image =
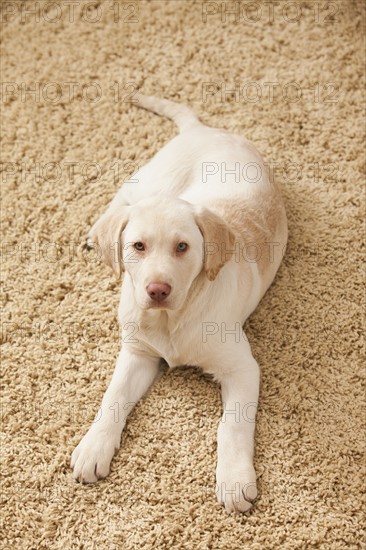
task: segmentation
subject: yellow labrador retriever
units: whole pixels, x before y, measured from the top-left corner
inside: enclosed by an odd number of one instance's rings
[[[253,311],[273,280],[282,258],[287,239],[287,225],[285,211],[277,186],[271,179],[261,156],[252,144],[242,137],[203,125],[188,107],[166,100],[139,94],[137,105],[174,120],[181,131],[133,176],[134,182],[126,182],[88,235],[88,245],[99,250],[102,258],[119,276],[124,272],[119,313],[123,345],[111,380],[94,423],[74,451],[71,460],[74,479],[89,484],[108,475],[112,458],[118,448],[128,412],[145,393],[156,378],[162,357],[170,367],[182,365],[197,365],[221,384],[224,413],[218,429],[217,496],[228,512],[249,510],[257,494],[255,471],[253,465],[255,418],[259,388],[259,368],[242,328],[244,322]],[[132,322],[138,330],[133,339],[129,338]]]

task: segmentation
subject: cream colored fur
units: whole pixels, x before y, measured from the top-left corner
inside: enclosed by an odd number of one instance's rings
[[[243,323],[253,311],[271,283],[280,264],[287,239],[286,215],[277,186],[270,180],[262,158],[253,145],[242,137],[202,125],[188,108],[168,101],[139,94],[139,105],[176,120],[181,132],[132,177],[138,181],[124,184],[106,211],[89,232],[88,244],[97,248],[102,259],[120,276],[124,269],[119,315],[122,327],[137,327],[132,339],[129,328],[122,331],[123,344],[112,379],[94,423],[73,453],[71,462],[76,480],[92,483],[108,474],[113,455],[118,448],[127,414],[148,389],[158,374],[161,357],[172,367],[183,365],[197,365],[221,383],[224,410],[218,431],[217,496],[228,512],[249,510],[257,494],[255,473],[253,465],[255,418],[259,387],[259,369],[242,328]],[[151,283],[166,284],[171,288],[169,296],[157,305],[146,291]],[[259,177],[248,179],[248,166],[255,166]],[[186,243],[189,247],[182,253],[177,250],[178,243]],[[143,243],[144,251],[136,250],[135,243]]]

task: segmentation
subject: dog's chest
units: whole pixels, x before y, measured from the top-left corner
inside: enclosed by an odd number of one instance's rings
[[[170,367],[174,367],[191,364],[192,365],[196,363],[201,354],[201,343],[199,338],[193,336],[183,328],[172,334],[166,331],[160,331],[158,332],[151,330],[141,332],[141,344],[153,351],[156,354],[164,359]]]

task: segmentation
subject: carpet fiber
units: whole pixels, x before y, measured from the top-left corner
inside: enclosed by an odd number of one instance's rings
[[[199,2],[184,0],[129,2],[56,2],[2,1],[2,169],[3,204],[2,295],[2,549],[223,549],[354,549],[362,547],[362,475],[364,404],[362,386],[362,199],[363,171],[364,3],[360,0],[321,2]],[[73,483],[69,465],[70,454],[91,423],[110,378],[120,345],[116,318],[120,289],[107,267],[82,252],[81,244],[88,229],[124,181],[177,132],[172,122],[133,107],[130,102],[137,85],[144,91],[190,104],[205,123],[245,135],[257,145],[282,184],[289,220],[289,246],[276,280],[245,327],[262,372],[255,459],[259,488],[259,501],[248,516],[227,515],[215,500],[216,432],[221,413],[220,388],[193,367],[167,371],[131,414],[109,477],[93,487]]]

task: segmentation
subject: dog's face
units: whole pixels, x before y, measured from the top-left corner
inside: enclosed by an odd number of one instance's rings
[[[135,298],[139,306],[144,309],[159,307],[165,309],[179,309],[185,300],[193,281],[202,270],[203,260],[203,237],[195,221],[192,210],[187,203],[180,201],[168,201],[144,200],[131,209],[129,220],[123,232],[122,242],[123,252],[123,262],[125,269],[130,275],[134,286]]]
[[[133,284],[135,300],[140,308],[145,309],[155,308],[176,310],[182,307],[188,296],[194,280],[204,268],[209,279],[214,280],[221,267],[229,260],[234,241],[234,236],[223,220],[208,210],[199,208],[183,200],[155,197],[146,199],[130,207],[124,207],[119,211],[101,218],[90,234],[91,241],[100,249],[104,261],[112,267],[118,276],[122,270],[128,271]]]

